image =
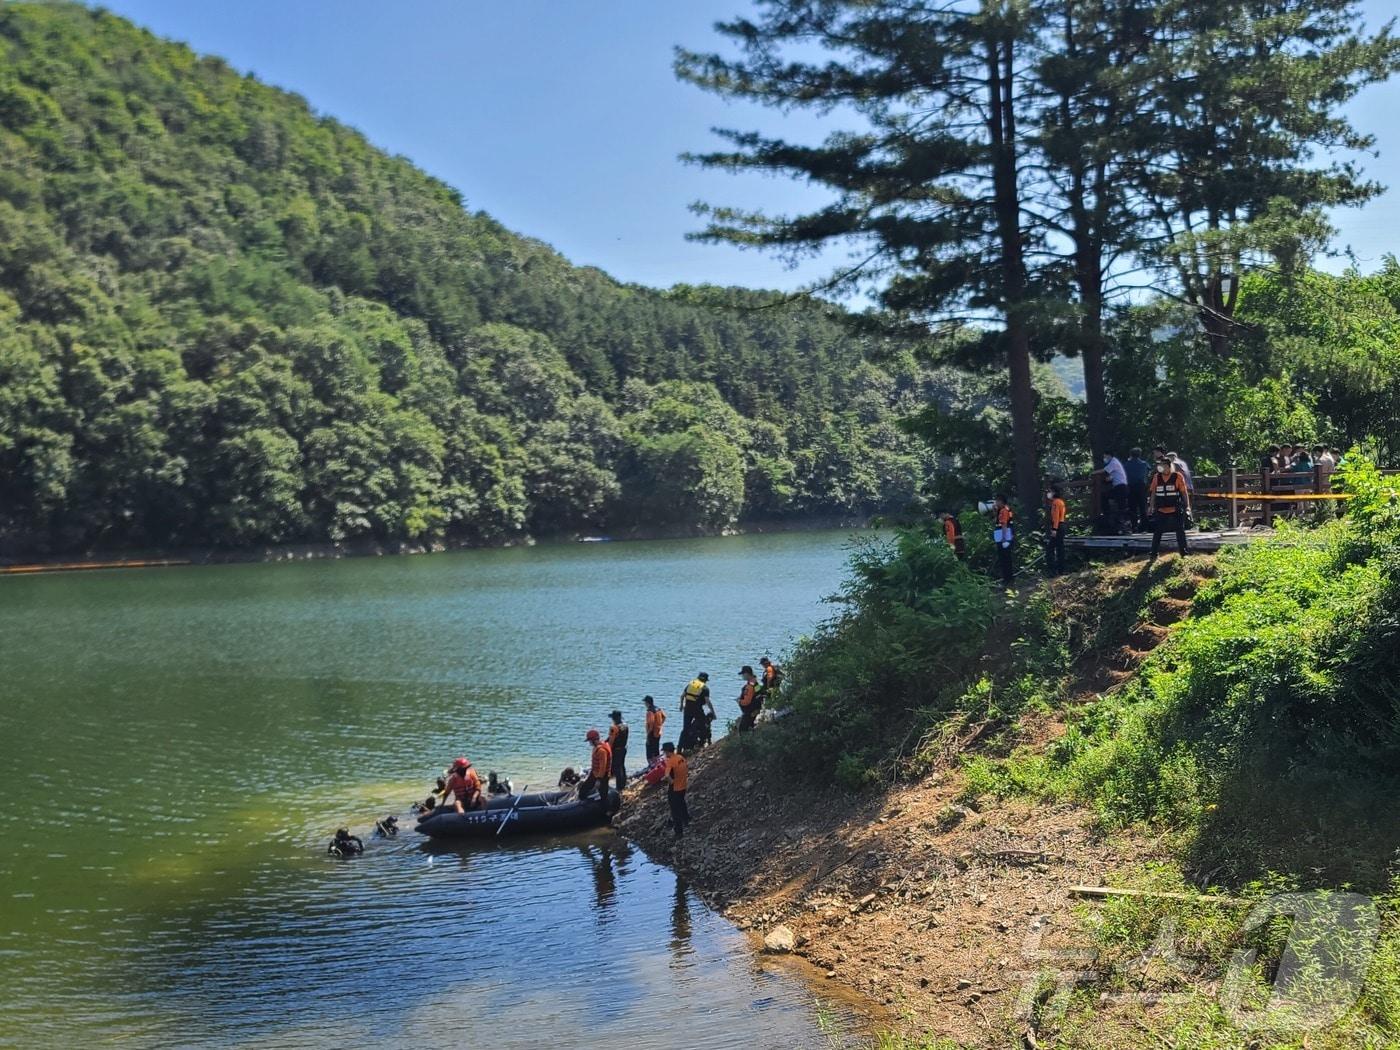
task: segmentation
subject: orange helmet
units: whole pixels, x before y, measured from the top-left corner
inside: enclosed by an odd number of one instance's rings
[[[453,764],[453,768],[459,770],[464,770],[470,768],[472,764],[470,760],[464,757],[458,757]]]
[[[600,741],[600,736],[599,731],[595,728],[590,728],[586,734],[586,740],[591,743]]]

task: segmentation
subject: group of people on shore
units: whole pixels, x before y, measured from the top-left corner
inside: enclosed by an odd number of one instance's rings
[[[1158,557],[1163,532],[1174,532],[1180,554],[1187,554],[1186,529],[1191,525],[1193,482],[1189,465],[1178,453],[1159,447],[1153,449],[1150,463],[1139,448],[1133,448],[1125,462],[1106,451],[1099,472],[1105,479],[1104,499],[1099,525],[1106,531],[1117,533],[1152,529],[1152,541],[1149,563]],[[1059,484],[1048,483],[1043,495],[1045,570],[1051,575],[1064,571],[1067,507]],[[998,494],[989,508],[999,576],[1006,586],[1012,585],[1015,570],[1014,557],[1018,529],[1008,495]],[[961,560],[967,556],[962,526],[955,513],[944,511],[940,516],[946,541]]]
[[[1336,468],[1342,458],[1338,450],[1319,444],[1309,447],[1301,442],[1293,444],[1273,445],[1260,456],[1260,470],[1274,475],[1289,474],[1308,476],[1319,468],[1330,472]]]
[[[707,672],[700,672],[680,693],[681,730],[677,742],[661,742],[667,715],[651,695],[644,696],[646,772],[640,775],[655,783],[666,783],[674,837],[681,838],[690,819],[686,798],[689,774],[686,756],[712,742],[712,724],[716,717]],[[570,767],[561,774],[560,787],[577,785],[578,798],[588,800],[594,793],[605,802],[611,782],[620,793],[627,783],[626,757],[630,730],[619,710],[613,710],[606,740],[597,729],[589,729],[584,739],[592,746],[588,777],[580,779]],[[764,704],[776,697],[782,681],[782,670],[766,655],[759,660],[762,675],[747,664],[738,671],[743,683],[736,701],[740,712],[738,732],[751,731]]]
[[[679,839],[690,821],[686,798],[689,774],[686,756],[711,742],[711,724],[716,716],[706,672],[699,672],[680,694],[681,731],[678,742],[661,742],[667,715],[650,694],[644,697],[646,771],[640,775],[650,782],[666,784],[674,834]],[[612,787],[621,792],[630,778],[626,768],[630,729],[621,710],[612,710],[606,737],[596,728],[590,728],[584,736],[591,749],[587,776],[580,776],[573,767],[564,768],[557,783],[560,788],[574,789],[579,800],[597,799],[606,804]],[[434,792],[416,808],[421,815],[449,803],[458,814],[485,808],[488,795],[511,793],[511,784],[492,771],[484,788],[470,760],[459,756],[437,784]],[[765,703],[775,698],[782,683],[782,670],[766,655],[759,660],[761,672],[746,664],[738,671],[743,683],[736,701],[740,712],[738,731],[750,731]]]
[[[1163,533],[1169,530],[1175,533],[1179,553],[1184,556],[1187,552],[1186,530],[1191,524],[1192,511],[1191,500],[1195,490],[1190,466],[1180,454],[1160,447],[1153,448],[1150,462],[1144,458],[1140,448],[1131,448],[1128,460],[1121,461],[1111,452],[1104,452],[1101,470],[1106,482],[1104,514],[1106,531],[1121,532],[1126,529],[1132,532],[1146,531],[1150,527],[1153,534],[1149,563],[1157,558]]]

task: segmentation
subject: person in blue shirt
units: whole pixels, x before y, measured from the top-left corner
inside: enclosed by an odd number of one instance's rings
[[[1141,448],[1134,447],[1130,452],[1130,456],[1123,464],[1128,486],[1128,499],[1132,530],[1136,532],[1145,529],[1148,523],[1147,514],[1147,495],[1148,483],[1152,470],[1152,465],[1143,457]]]

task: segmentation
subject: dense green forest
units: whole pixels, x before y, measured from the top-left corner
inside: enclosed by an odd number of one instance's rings
[[[0,540],[8,553],[142,545],[435,540],[490,543],[514,536],[633,526],[719,528],[737,520],[823,514],[863,515],[909,503],[933,461],[927,445],[895,426],[897,417],[951,394],[956,383],[883,336],[856,334],[822,303],[772,306],[774,296],[741,290],[676,288],[666,292],[621,284],[465,208],[460,194],[291,96],[109,15],[75,5],[10,3],[0,6]]]

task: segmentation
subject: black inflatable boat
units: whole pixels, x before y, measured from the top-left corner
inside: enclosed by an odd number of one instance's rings
[[[582,802],[569,790],[489,797],[486,809],[460,813],[449,803],[418,819],[416,831],[434,838],[490,837],[531,833],[559,833],[586,829],[603,825],[620,807],[620,796],[610,788],[605,804],[595,796]]]

